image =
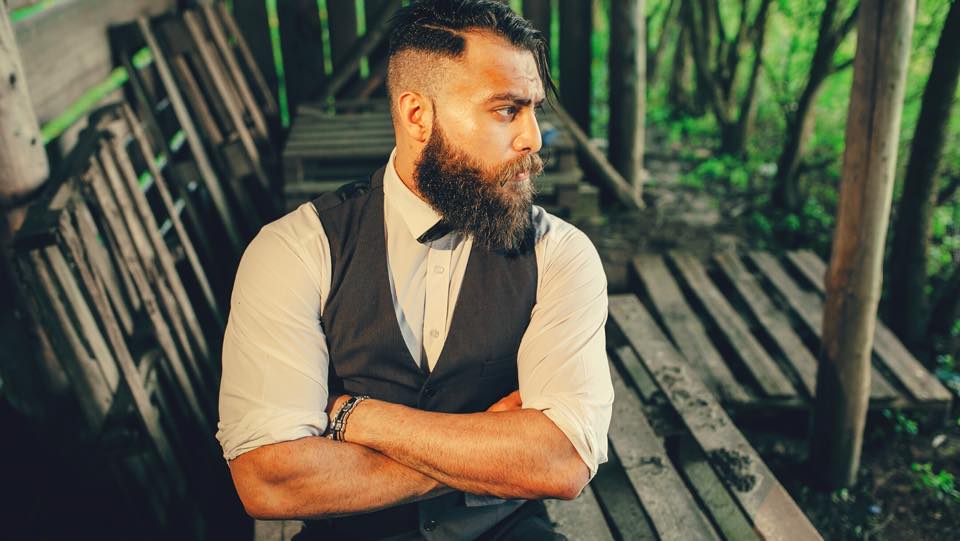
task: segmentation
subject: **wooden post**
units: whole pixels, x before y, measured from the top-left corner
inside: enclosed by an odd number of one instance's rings
[[[891,203],[904,90],[916,4],[915,0],[866,0],[860,4],[854,74],[845,137],[845,148],[836,227],[829,270],[826,279],[826,295],[811,454],[825,488],[832,489],[852,485],[856,480],[870,391],[871,355],[882,276],[881,266]]]
[[[610,162],[632,186],[638,199],[641,195],[644,178],[643,160],[645,135],[644,124],[646,104],[645,95],[646,69],[645,0],[620,0],[611,2],[610,17],[609,79],[610,89],[609,152]]]
[[[16,275],[10,255],[10,242],[26,216],[26,201],[42,187],[49,174],[49,164],[29,92],[23,66],[6,6],[0,1],[0,206],[3,222],[0,226],[0,260],[4,266],[3,273],[12,281],[0,286],[17,291],[12,282]],[[29,311],[23,309],[24,325],[31,335],[31,342],[37,345],[36,352],[50,391],[58,393],[66,389],[69,383],[66,374],[57,360],[48,336],[42,327],[28,315]],[[18,291],[16,301],[19,306],[26,307],[23,291]],[[9,385],[12,389],[18,385]]]
[[[25,214],[25,209],[22,204],[23,200],[34,194],[43,184],[49,173],[49,166],[38,122],[32,105],[23,67],[15,40],[12,25],[5,6],[0,5],[0,84],[0,202],[6,209],[7,226],[3,234],[5,240],[9,240],[13,232],[20,228]]]
[[[246,43],[270,90],[271,96],[278,96],[278,79],[275,66],[266,3],[262,0],[247,0],[245,1],[233,2],[233,16],[240,32],[244,36]]]
[[[322,32],[317,0],[294,0],[278,2],[278,14],[286,80],[289,109],[291,116],[295,114],[298,104],[310,97],[312,93],[322,86],[325,77]]]
[[[559,23],[560,27],[559,66],[560,97],[562,105],[584,131],[590,136],[591,54],[591,39],[593,8],[594,0],[582,0],[570,1],[559,1]]]

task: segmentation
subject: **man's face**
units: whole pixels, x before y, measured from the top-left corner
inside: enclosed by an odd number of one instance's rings
[[[475,241],[487,248],[516,248],[529,221],[529,210],[534,192],[533,179],[542,172],[542,162],[537,153],[542,145],[534,110],[544,98],[543,86],[532,53],[514,48],[501,38],[487,34],[470,33],[464,57],[444,77],[444,84],[433,101],[434,115],[431,134],[415,167],[415,181],[421,194],[453,228],[474,235]]]

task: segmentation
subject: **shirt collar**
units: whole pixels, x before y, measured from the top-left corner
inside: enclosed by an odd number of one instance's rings
[[[406,225],[411,235],[415,239],[419,238],[432,227],[440,221],[441,217],[432,207],[409,189],[400,178],[395,169],[396,147],[391,154],[384,173],[384,198],[400,216]]]

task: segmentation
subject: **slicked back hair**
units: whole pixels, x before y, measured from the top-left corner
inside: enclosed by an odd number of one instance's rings
[[[401,9],[392,17],[389,44],[389,55],[391,62],[396,55],[409,51],[436,55],[450,59],[461,58],[466,49],[465,31],[487,31],[500,36],[517,48],[530,51],[534,57],[545,91],[556,93],[556,88],[551,77],[547,45],[544,36],[525,19],[514,13],[508,5],[495,0],[415,0]],[[391,80],[395,74],[392,68],[388,73],[388,88],[392,96],[394,89]]]

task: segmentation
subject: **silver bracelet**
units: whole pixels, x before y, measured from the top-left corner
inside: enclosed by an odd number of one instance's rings
[[[356,405],[370,397],[366,395],[361,395],[357,396],[351,396],[344,404],[336,414],[335,418],[330,421],[330,425],[326,437],[337,441],[343,441],[343,435],[348,417],[349,417]]]

